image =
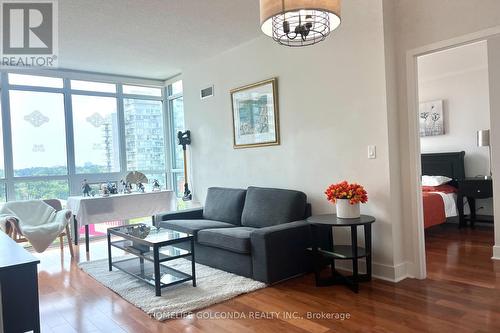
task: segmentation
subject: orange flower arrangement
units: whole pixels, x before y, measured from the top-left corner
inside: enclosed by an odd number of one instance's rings
[[[367,193],[363,186],[355,183],[350,184],[346,181],[337,184],[333,184],[328,187],[325,192],[328,201],[335,203],[339,199],[347,199],[351,205],[359,203],[367,203],[368,199]]]

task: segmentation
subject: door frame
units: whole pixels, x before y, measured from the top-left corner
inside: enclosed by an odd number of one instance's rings
[[[418,191],[410,191],[411,227],[411,233],[414,239],[412,251],[415,262],[414,262],[412,275],[416,278],[421,279],[425,279],[427,274],[426,265],[425,239],[423,215],[423,208],[421,184],[421,157],[418,114],[419,105],[418,90],[418,68],[417,57],[476,42],[483,41],[496,36],[500,36],[500,26],[494,27],[469,34],[445,40],[410,50],[406,52],[406,65],[408,124],[408,145],[410,169],[409,187]]]

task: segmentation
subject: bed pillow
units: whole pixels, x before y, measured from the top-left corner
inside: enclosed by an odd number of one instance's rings
[[[435,186],[422,186],[422,191],[425,192],[432,192],[451,193],[455,193],[459,190],[458,189],[450,185],[444,184],[445,185]]]
[[[453,179],[448,177],[442,176],[429,176],[426,175],[422,176],[422,186],[438,186],[443,185],[453,180]]]

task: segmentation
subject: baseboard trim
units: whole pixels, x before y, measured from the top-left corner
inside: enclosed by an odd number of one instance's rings
[[[494,246],[493,247],[493,254],[492,259],[495,260],[500,260],[500,246],[496,245]]]
[[[390,282],[397,283],[407,278],[411,277],[408,270],[408,263],[404,262],[394,266],[373,262],[372,265],[372,276],[375,278]],[[352,273],[352,268],[349,262],[345,261],[341,262],[337,261],[336,266],[341,269]],[[359,271],[361,273],[366,273],[364,259],[358,261],[361,263]]]

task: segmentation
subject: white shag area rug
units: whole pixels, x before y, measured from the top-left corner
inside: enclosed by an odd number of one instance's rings
[[[197,287],[193,287],[191,281],[169,287],[163,288],[161,297],[156,297],[154,287],[131,276],[115,268],[109,273],[107,259],[79,263],[80,268],[102,284],[115,292],[123,298],[152,317],[160,321],[184,316],[192,312],[235,297],[239,295],[257,290],[266,287],[264,283],[196,263],[196,277]],[[168,266],[189,274],[191,273],[191,261],[184,259],[179,259],[168,262]],[[122,258],[113,258],[114,262]]]

